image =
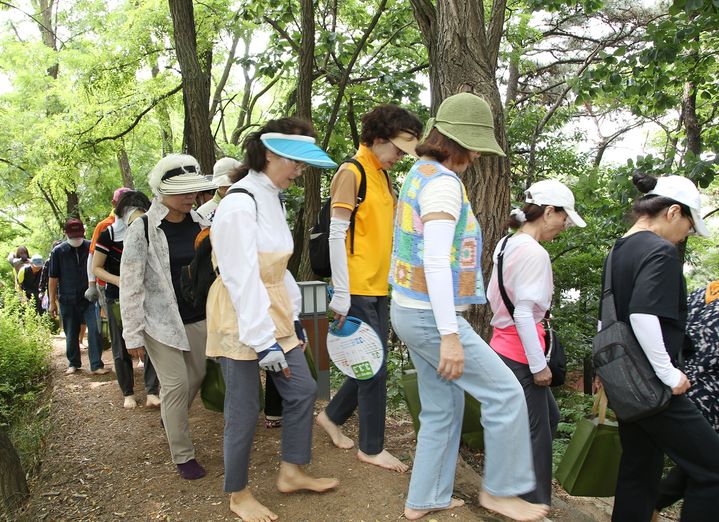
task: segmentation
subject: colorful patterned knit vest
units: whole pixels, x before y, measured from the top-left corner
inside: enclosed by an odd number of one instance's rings
[[[410,298],[427,302],[429,298],[424,271],[424,240],[423,235],[424,225],[420,218],[419,196],[424,187],[432,180],[440,176],[451,176],[459,181],[457,175],[436,161],[417,161],[408,174],[400,192],[394,230],[392,259],[389,280],[394,290]],[[463,200],[459,218],[456,225],[450,260],[453,282],[454,304],[458,305],[486,303],[481,268],[482,240],[480,226],[473,212],[465,190],[462,184]]]

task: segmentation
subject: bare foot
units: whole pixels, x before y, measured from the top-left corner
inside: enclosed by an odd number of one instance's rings
[[[306,474],[298,465],[281,461],[280,472],[277,481],[277,487],[280,492],[286,493],[290,493],[302,490],[306,490],[321,493],[337,487],[339,484],[339,480],[335,478],[316,478]]]
[[[278,516],[256,500],[250,492],[249,487],[237,492],[230,493],[230,507],[231,511],[238,515],[243,522],[269,522],[277,520]]]
[[[343,434],[340,428],[330,420],[324,411],[322,411],[317,415],[316,420],[317,424],[325,430],[325,431],[330,437],[335,446],[342,449],[350,449],[354,446],[354,442],[348,437]]]
[[[405,518],[409,520],[415,520],[419,519],[423,517],[429,513],[438,511],[449,510],[459,507],[463,506],[465,504],[464,500],[453,498],[451,498],[450,505],[446,507],[442,508],[438,508],[423,510],[416,510],[405,506],[404,514]]]
[[[480,493],[480,504],[487,509],[498,513],[520,522],[528,522],[540,520],[546,516],[549,511],[549,506],[542,504],[533,504],[515,496],[502,497],[498,496],[494,496],[483,490]]]
[[[384,468],[402,473],[408,471],[409,467],[391,454],[386,450],[384,450],[378,454],[374,455],[370,455],[358,450],[357,457],[360,461],[375,465]]]

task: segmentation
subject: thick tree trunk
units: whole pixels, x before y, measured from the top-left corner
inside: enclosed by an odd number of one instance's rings
[[[12,519],[11,514],[19,504],[27,497],[29,493],[24,473],[22,469],[20,461],[16,451],[4,430],[0,426],[0,515],[6,515],[8,520]]]
[[[198,57],[193,4],[191,0],[169,0],[170,11],[173,22],[174,37],[176,53],[182,74],[183,102],[185,114],[184,143],[186,151],[197,159],[204,173],[211,173],[215,160],[215,150],[210,125],[209,111],[210,91],[210,76],[206,64],[212,60],[206,52],[204,70]]]
[[[312,107],[311,103],[312,91],[315,44],[315,26],[313,4],[313,0],[301,0],[301,30],[302,38],[300,46],[297,97],[297,116],[312,122]],[[315,278],[311,268],[308,253],[308,243],[305,239],[305,232],[311,228],[320,209],[320,203],[321,176],[317,169],[309,169],[303,177],[304,187],[304,201],[303,210],[294,226],[302,228],[293,232],[295,240],[295,251],[289,263],[297,266],[296,256],[300,257],[296,276],[298,280],[310,280]]]
[[[118,151],[117,155],[118,163],[120,170],[123,182],[123,186],[129,188],[134,189],[134,182],[128,156],[124,146]]]
[[[483,97],[491,106],[494,117],[496,140],[506,151],[506,136],[503,109],[495,77],[499,47],[504,20],[505,3],[501,0],[494,1],[489,22],[485,23],[485,10],[482,2],[477,0],[446,0],[438,2],[436,9],[431,0],[412,0],[415,17],[422,32],[423,39],[429,50],[430,69],[431,111],[434,115],[442,100],[455,93],[469,91]],[[492,268],[492,253],[497,242],[505,232],[504,223],[508,214],[510,198],[509,159],[488,156],[482,157],[461,175],[474,211],[480,222],[484,240],[482,258],[483,275],[486,287]],[[491,330],[489,322],[492,315],[488,305],[472,307],[467,318],[481,336],[488,340]]]

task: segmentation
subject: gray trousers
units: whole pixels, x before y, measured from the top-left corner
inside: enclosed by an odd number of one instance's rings
[[[161,414],[173,461],[176,464],[183,464],[195,458],[194,446],[190,437],[188,411],[200,387],[205,374],[206,322],[206,320],[184,325],[190,346],[190,351],[183,351],[166,345],[145,334],[145,347],[155,367],[160,383]]]
[[[552,442],[559,421],[560,413],[550,387],[536,385],[528,365],[514,361],[498,354],[515,375],[523,388],[528,409],[533,459],[537,485],[535,490],[519,496],[529,502],[551,505],[552,463]]]
[[[251,449],[260,409],[259,398],[259,368],[257,360],[236,360],[219,357],[226,388],[224,407],[224,464],[225,468],[224,491],[228,493],[241,491],[247,487]],[[267,376],[272,379],[282,399],[283,412],[282,433],[282,461],[301,466],[310,462],[311,456],[313,412],[316,390],[316,384],[311,375],[303,352],[298,347],[284,354],[291,372],[291,379],[286,379],[281,373],[268,371]]]

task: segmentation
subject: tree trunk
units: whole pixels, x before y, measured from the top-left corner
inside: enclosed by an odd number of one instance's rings
[[[198,57],[193,4],[191,0],[169,0],[170,11],[172,18],[176,53],[182,74],[183,105],[185,113],[184,124],[184,147],[186,151],[197,159],[204,173],[211,173],[215,162],[215,150],[210,125],[209,112],[210,90],[210,79],[209,70],[203,68]],[[205,53],[205,68],[211,61],[211,55]]]
[[[29,493],[24,473],[17,453],[11,442],[2,427],[0,427],[0,507],[0,515],[6,515],[10,521],[12,513],[20,503],[27,497]]]
[[[312,122],[312,108],[311,104],[315,45],[315,26],[313,4],[313,0],[301,0],[301,31],[302,37],[300,46],[297,97],[297,116]],[[314,279],[314,275],[311,269],[308,253],[308,243],[305,239],[305,231],[311,228],[320,209],[320,203],[321,176],[317,169],[310,168],[303,177],[304,187],[304,198],[303,213],[295,223],[295,227],[299,227],[303,230],[292,233],[295,239],[295,249],[290,264],[297,264],[296,256],[300,257],[297,273],[297,279],[301,281]]]
[[[129,188],[134,189],[134,182],[130,165],[128,156],[126,150],[123,145],[118,152],[117,155],[118,162],[123,182],[123,186]]]
[[[156,108],[162,142],[162,156],[172,153],[174,149],[173,144],[173,139],[174,139],[171,125],[169,112],[167,108],[167,102],[164,100],[157,104]],[[151,65],[152,78],[156,78],[159,73],[159,67],[156,58]]]
[[[430,69],[431,110],[434,115],[442,100],[455,93],[469,91],[483,97],[490,105],[493,113],[496,139],[500,146],[506,150],[506,136],[503,109],[496,81],[497,60],[504,20],[505,3],[501,0],[494,1],[489,22],[485,24],[485,10],[482,2],[475,0],[446,0],[438,3],[436,9],[431,0],[411,0],[415,16],[429,51]],[[492,253],[497,242],[506,231],[504,223],[508,215],[510,195],[509,159],[492,156],[481,158],[461,175],[474,211],[481,225],[483,236],[482,269],[486,287],[492,268]],[[474,328],[483,338],[488,339],[491,332],[490,321],[491,311],[487,305],[472,307],[467,318]]]

